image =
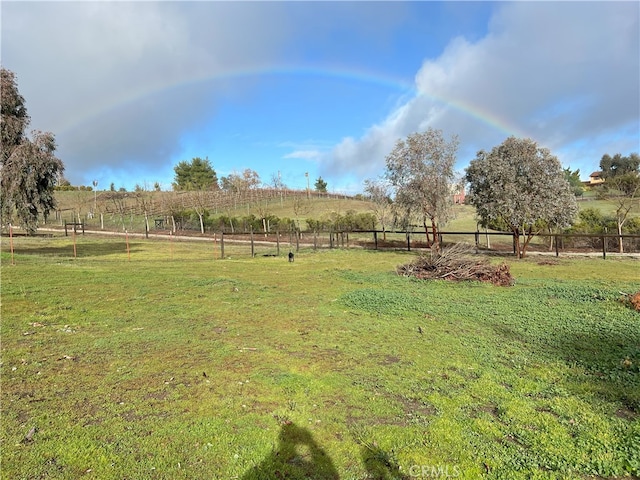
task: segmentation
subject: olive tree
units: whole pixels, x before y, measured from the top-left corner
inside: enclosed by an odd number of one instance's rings
[[[430,128],[424,132],[411,134],[405,140],[399,140],[393,150],[386,158],[386,176],[395,191],[395,202],[401,209],[420,216],[429,242],[427,220],[431,223],[435,245],[438,249],[438,228],[451,219],[453,212],[453,200],[452,189],[455,179],[454,167],[458,145],[458,138],[454,135],[447,141],[440,130]]]
[[[33,131],[30,139],[25,133],[30,121],[23,98],[19,93],[14,72],[2,68],[0,72],[2,92],[0,114],[1,147],[0,166],[0,198],[2,223],[11,223],[15,218],[28,234],[34,234],[37,230],[39,214],[46,218],[55,207],[54,189],[57,179],[61,177],[64,170],[63,162],[55,156],[56,145],[54,135],[48,132]]]
[[[516,251],[518,258],[523,258],[532,238],[546,228],[563,228],[571,225],[578,209],[576,199],[559,161],[548,149],[540,147],[533,140],[509,137],[500,145],[493,148],[490,152],[479,151],[466,170],[466,179],[470,186],[467,201],[475,207],[482,226],[501,225],[513,233],[516,243]],[[520,245],[520,235],[524,235],[524,243]]]

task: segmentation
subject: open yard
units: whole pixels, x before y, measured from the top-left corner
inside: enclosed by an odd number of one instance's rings
[[[2,243],[1,292],[2,479],[304,479],[482,478],[497,479],[577,479],[640,476],[640,314],[620,301],[622,294],[640,291],[639,259],[506,259],[517,282],[512,288],[476,283],[424,282],[395,275],[396,266],[414,259],[414,253],[349,250],[300,251],[292,264],[283,257],[234,256],[220,261],[212,244],[133,240],[128,257],[123,238],[79,237],[77,259],[70,238],[15,238],[15,265],[11,265],[6,237]]]

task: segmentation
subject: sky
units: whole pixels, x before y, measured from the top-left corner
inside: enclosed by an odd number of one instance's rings
[[[431,127],[442,131],[447,140],[456,135],[460,143],[455,168],[461,173],[479,150],[490,150],[511,136],[531,138],[554,153],[566,168],[579,169],[584,180],[597,169],[603,154],[640,152],[640,2],[304,2],[173,2],[165,1],[113,2],[1,1],[1,65],[15,73],[31,119],[31,128],[55,133],[58,157],[65,163],[65,177],[74,185],[98,184],[98,189],[144,187],[170,189],[178,162],[207,157],[219,177],[249,169],[256,171],[265,185],[278,178],[288,187],[303,189],[322,176],[331,192],[360,193],[365,179],[375,179],[385,173],[385,159],[399,139]]]

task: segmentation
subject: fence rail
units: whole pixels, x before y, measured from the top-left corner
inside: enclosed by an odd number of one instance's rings
[[[362,230],[358,231],[321,231],[317,232],[293,231],[284,233],[224,232],[219,235],[223,242],[243,241],[251,243],[251,253],[255,256],[256,246],[276,246],[278,255],[283,244],[289,248],[298,251],[301,246],[318,248],[345,248],[356,247],[374,249],[418,250],[430,248],[424,231],[411,230],[407,231],[397,230],[388,231],[376,230]],[[561,253],[600,253],[605,259],[608,253],[640,253],[640,235],[629,234],[541,233],[533,237],[546,242],[530,243],[528,252],[547,252],[559,257]],[[438,233],[440,244],[455,243],[461,236],[474,245],[477,251],[493,251],[503,253],[510,251],[516,254],[516,235],[510,232],[452,231],[442,231]],[[510,242],[491,242],[489,237],[508,238]]]
[[[203,235],[198,232],[186,230],[175,232],[168,228],[164,230],[157,230],[152,233],[146,228],[141,232],[127,231],[96,230],[89,228],[84,223],[66,223],[63,228],[43,228],[39,229],[51,232],[62,231],[67,235],[71,226],[75,234],[79,228],[85,234],[126,235],[151,239],[191,240],[212,241],[220,251],[220,258],[225,258],[225,244],[229,253],[232,249],[234,255],[269,256],[279,256],[282,250],[298,252],[301,248],[308,249],[359,248],[378,250],[391,250],[422,251],[430,248],[425,231],[420,229],[400,230],[359,230],[305,231],[295,230],[264,232],[251,231],[233,232],[226,231],[210,232]],[[535,235],[528,247],[528,252],[559,256],[571,253],[598,254],[605,258],[611,253],[640,254],[640,234],[582,233],[541,233]],[[484,231],[442,231],[438,233],[440,243],[445,246],[453,243],[464,242],[474,245],[477,253],[516,254],[516,237],[512,232]]]

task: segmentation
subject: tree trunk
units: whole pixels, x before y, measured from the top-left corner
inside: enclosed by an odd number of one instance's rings
[[[618,226],[619,244],[619,253],[624,253],[623,246],[622,227],[622,223],[620,222],[618,222],[617,228]]]
[[[520,247],[520,235],[518,230],[515,230],[513,233],[514,236],[515,250],[516,257],[519,259],[523,257],[521,255],[522,253]]]
[[[203,218],[203,214],[198,213],[200,224],[200,228],[201,234],[203,234],[205,233],[204,228]]]
[[[432,244],[432,243],[429,236],[429,231],[426,220],[426,217],[423,217],[423,226],[425,230],[427,245],[428,248],[431,248]]]
[[[526,251],[531,241],[535,234],[532,231],[532,230],[531,226],[527,232],[523,232],[524,242],[521,255],[519,258],[524,258],[526,253]]]
[[[431,220],[432,225],[433,241],[433,247],[435,247],[436,251],[440,251],[441,247],[439,239],[437,226],[433,217]]]

